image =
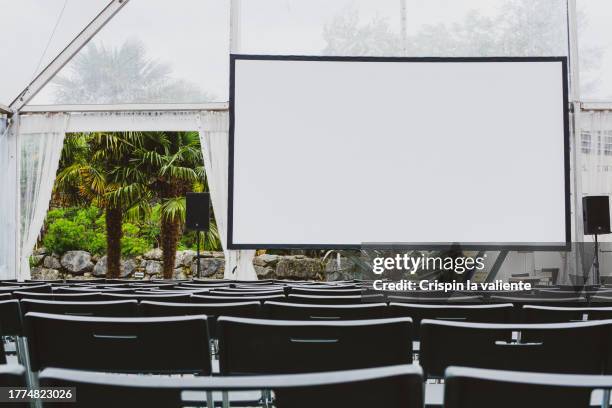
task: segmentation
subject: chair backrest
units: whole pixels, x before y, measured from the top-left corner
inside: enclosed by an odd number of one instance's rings
[[[211,372],[207,322],[205,316],[197,316],[134,318],[65,316],[52,314],[29,312],[24,316],[32,369],[36,371],[46,367],[53,367],[118,372],[161,373],[195,373],[205,375]]]
[[[224,291],[212,289],[208,293],[212,296],[241,297],[264,296],[284,296],[285,294],[283,290],[265,291],[256,290],[254,291],[249,290],[249,291],[245,290],[233,291]]]
[[[389,317],[388,312],[388,308],[385,303],[334,305],[300,304],[281,302],[272,302],[266,301],[263,306],[265,317],[270,319],[291,320],[320,320],[324,321],[343,320],[379,319]]]
[[[335,305],[344,304],[376,303],[386,302],[384,295],[360,295],[338,296],[303,295],[296,295],[290,293],[287,297],[288,302],[306,304],[337,304]]]
[[[191,294],[187,293],[183,294],[135,294],[107,294],[108,299],[132,299],[140,301],[146,301],[144,300],[164,302],[181,303],[186,303],[190,302]]]
[[[162,316],[206,315],[208,320],[209,334],[211,338],[217,338],[216,329],[217,316],[227,316],[257,318],[261,316],[261,306],[260,302],[213,303],[209,304],[203,303],[170,303],[164,302],[142,301],[139,306],[142,315],[147,317]]]
[[[26,371],[23,366],[16,364],[0,364],[0,387],[5,387],[14,389],[19,388],[26,388]],[[5,402],[1,403],[3,407],[24,408],[30,407],[30,404],[26,402]]]
[[[543,323],[566,322],[592,320],[601,320],[612,319],[612,307],[551,307],[543,306],[525,305],[522,309],[522,321],[525,323]]]
[[[184,378],[110,374],[51,368],[45,369],[40,373],[39,380],[42,387],[74,387],[78,389],[77,402],[67,402],[65,406],[74,408],[87,407],[130,406],[134,407],[146,405],[174,408],[190,405],[203,406],[205,401],[187,403],[182,397],[183,391],[214,391],[273,390],[275,397],[274,407],[285,408],[336,408],[340,407],[363,408],[375,407],[388,408],[423,408],[423,388],[422,371],[418,366],[410,365],[395,366],[356,370],[274,376],[260,376]]]
[[[421,304],[389,303],[389,317],[411,317],[415,328],[415,337],[418,337],[421,320],[428,319],[455,321],[480,322],[493,323],[510,323],[512,318],[514,309],[513,304],[477,305],[443,305]]]
[[[121,300],[92,302],[88,301],[84,302],[79,301],[75,302],[71,301],[51,301],[32,299],[23,299],[20,301],[21,307],[21,311],[23,315],[29,312],[78,316],[116,317],[137,317],[137,300]]]
[[[41,300],[76,301],[100,301],[105,300],[105,296],[98,292],[84,293],[47,293],[25,292],[18,291],[13,293],[14,296],[19,299],[34,299]]]
[[[543,324],[501,324],[454,322],[431,320],[422,320],[420,328],[421,341],[420,348],[420,363],[428,377],[441,377],[447,367],[452,365],[483,368],[491,368],[524,371],[533,371],[561,373],[599,374],[605,372],[608,355],[612,346],[610,339],[611,326],[610,321]]]
[[[219,345],[220,372],[225,375],[266,374],[277,374],[377,367],[386,365],[403,364],[412,362],[412,321],[408,318],[340,321],[330,322],[251,319],[228,317],[220,317],[217,322]]]
[[[217,292],[236,292],[240,293],[245,292],[255,292],[259,293],[275,291],[273,292],[284,292],[286,287],[274,285],[276,286],[264,285],[259,285],[257,286],[248,286],[230,287],[224,286],[226,287],[211,287],[210,290]]]
[[[444,408],[510,408],[523,407],[527,408],[548,406],[558,408],[591,408],[591,394],[594,389],[612,389],[612,376],[586,375],[577,375],[523,372],[457,367],[450,367],[445,371]],[[597,406],[608,406],[599,404]]]
[[[590,305],[594,306],[605,307],[612,306],[612,296],[608,296],[596,295],[590,298]]]
[[[23,332],[22,322],[19,301],[15,299],[10,300],[0,300],[0,335],[7,336],[21,336]]]
[[[22,292],[45,293],[51,293],[53,287],[49,284],[40,284],[36,285],[30,285],[16,286],[18,285],[12,286],[0,287],[0,293],[17,292],[17,291]]]
[[[587,306],[587,300],[583,297],[572,297],[550,298],[546,298],[533,296],[517,297],[496,296],[492,296],[489,302],[498,303],[511,303],[519,307],[522,305],[539,305],[550,306],[573,307]]]
[[[418,303],[431,304],[460,304],[475,305],[482,304],[483,300],[482,296],[474,295],[476,296],[457,296],[441,297],[437,296],[429,297],[418,297],[396,296],[388,296],[387,299],[390,303],[407,303],[414,304]]]
[[[191,302],[196,303],[223,303],[248,302],[257,301],[261,303],[265,301],[281,301],[285,299],[285,295],[263,296],[221,296],[199,295],[191,295]]]
[[[85,293],[89,293],[96,292],[106,294],[129,294],[134,293],[135,289],[131,288],[110,288],[96,287],[74,286],[72,287],[58,287],[53,289],[53,293],[66,294]]]
[[[315,288],[307,288],[293,287],[289,290],[291,294],[300,295],[307,295],[330,296],[359,296],[363,293],[361,289],[348,289],[326,288],[319,289]]]

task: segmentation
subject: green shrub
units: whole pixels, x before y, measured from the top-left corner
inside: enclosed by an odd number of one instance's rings
[[[122,242],[122,256],[134,256],[143,254],[152,248],[152,244],[144,237],[141,236],[141,229],[136,225],[129,223],[123,223],[122,228],[123,235]]]
[[[78,224],[72,220],[59,218],[50,224],[43,240],[43,243],[46,248],[54,253],[61,254],[67,251],[83,249],[86,245],[85,236],[85,226]]]

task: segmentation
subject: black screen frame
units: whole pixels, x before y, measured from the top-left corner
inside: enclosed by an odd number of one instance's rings
[[[451,243],[364,243],[360,245],[350,244],[300,244],[234,243],[233,238],[234,168],[235,74],[235,61],[240,60],[249,60],[316,61],[377,62],[427,62],[444,63],[475,62],[562,62],[563,123],[564,131],[564,166],[565,188],[565,226],[566,232],[565,242],[540,244],[532,243],[519,244],[513,243],[460,243],[461,248],[472,250],[540,251],[571,251],[571,205],[570,158],[570,126],[569,117],[570,113],[569,98],[568,60],[566,56],[526,57],[403,57],[329,56],[265,55],[244,54],[230,54],[229,97],[229,137],[227,235],[227,249],[326,249],[353,250],[366,248],[398,248],[431,250],[448,248]]]

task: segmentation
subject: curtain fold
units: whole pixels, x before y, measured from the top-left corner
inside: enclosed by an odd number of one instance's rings
[[[53,187],[61,155],[68,117],[66,114],[48,114],[44,115],[34,115],[21,117],[18,130],[20,142],[20,216],[21,222],[20,261],[21,265],[17,276],[19,280],[30,278],[29,258],[32,252],[43,225],[50,201]]]
[[[225,272],[224,277],[228,279],[247,280],[257,280],[257,275],[253,266],[254,250],[227,250],[228,186],[229,146],[228,132],[229,126],[229,116],[227,112],[201,112],[199,119],[199,132],[206,173],[216,222],[219,232],[225,257]]]
[[[0,194],[0,279],[15,279],[17,270],[16,257],[17,250],[16,245],[16,240],[18,224],[17,208],[16,204],[17,178],[16,135],[13,131],[14,127],[9,127],[7,119],[3,117],[0,120],[0,186],[2,186],[2,194]]]

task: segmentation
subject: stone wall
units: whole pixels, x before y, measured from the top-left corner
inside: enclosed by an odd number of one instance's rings
[[[107,269],[107,257],[96,257],[85,251],[69,251],[61,255],[48,253],[43,247],[34,251],[31,270],[33,279],[61,279],[74,277],[95,278],[105,277]],[[331,280],[339,279],[338,272],[328,266],[324,267],[320,259],[307,257],[303,255],[278,255],[265,254],[255,257],[253,264],[260,279]],[[162,249],[155,248],[141,256],[121,260],[121,278],[132,279],[162,279]],[[225,266],[224,256],[222,252],[212,252],[204,251],[200,260],[201,273],[203,277],[218,279],[223,277]],[[174,279],[188,279],[196,275],[197,266],[196,261],[196,252],[191,250],[177,251],[174,269]]]

